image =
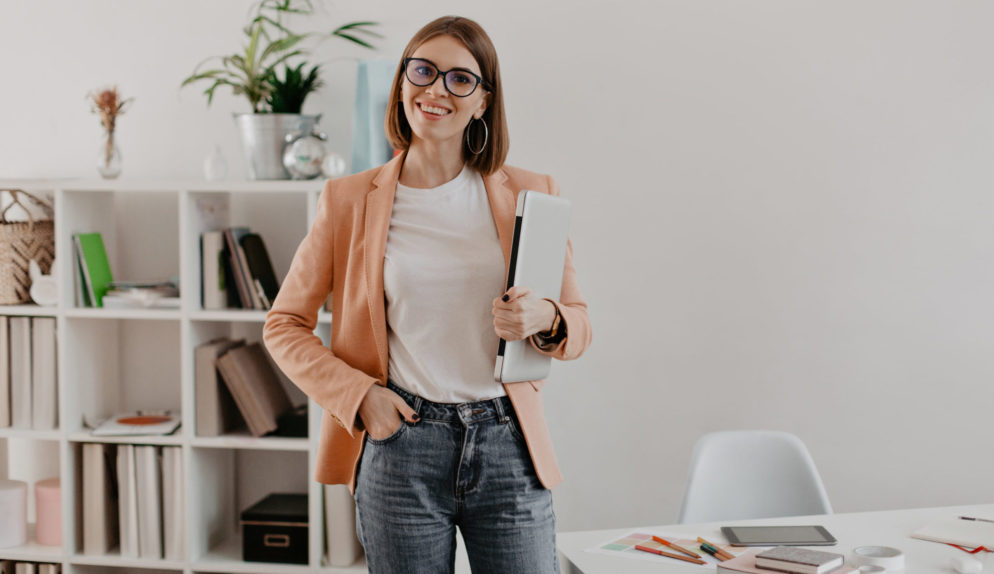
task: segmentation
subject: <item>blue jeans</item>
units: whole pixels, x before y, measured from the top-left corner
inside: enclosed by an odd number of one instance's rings
[[[537,477],[512,405],[507,397],[462,404],[433,403],[408,392],[388,380],[388,387],[402,397],[422,418],[417,424],[402,422],[397,432],[383,440],[374,440],[367,435],[359,467],[355,492],[357,511],[357,534],[365,549],[369,574],[451,573],[454,567],[456,526],[461,531],[473,574],[559,574],[559,567],[555,539],[555,521],[551,491],[544,488]]]

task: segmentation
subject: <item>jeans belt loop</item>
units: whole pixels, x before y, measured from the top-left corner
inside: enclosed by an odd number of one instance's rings
[[[498,397],[493,399],[492,400],[498,415],[498,419],[500,424],[505,424],[510,421],[510,417],[505,413],[503,405],[502,397]]]

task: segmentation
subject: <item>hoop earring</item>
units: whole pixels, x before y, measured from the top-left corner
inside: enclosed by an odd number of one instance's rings
[[[465,137],[467,149],[476,156],[482,153],[486,147],[488,140],[489,134],[487,125],[485,121],[480,118],[474,118],[475,121],[479,121],[483,125],[484,129],[484,141],[482,145],[479,150],[474,150],[471,145],[469,139],[469,134],[472,128],[468,127],[466,130],[466,137]],[[471,120],[470,127],[472,124]]]

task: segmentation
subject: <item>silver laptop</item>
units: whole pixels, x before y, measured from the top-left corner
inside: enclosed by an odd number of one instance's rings
[[[523,190],[518,193],[515,225],[506,288],[521,286],[529,288],[537,298],[559,299],[566,256],[571,206],[569,200],[539,192]],[[551,369],[551,357],[540,354],[526,338],[515,342],[500,339],[495,368],[495,381],[506,383],[546,379]]]

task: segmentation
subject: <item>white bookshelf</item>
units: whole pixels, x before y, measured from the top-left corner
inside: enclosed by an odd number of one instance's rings
[[[315,215],[323,181],[225,181],[38,179],[34,180],[0,180],[0,189],[14,187],[54,198],[58,305],[52,308],[32,305],[0,306],[0,315],[56,317],[59,429],[52,431],[0,428],[0,455],[5,456],[10,441],[30,441],[57,453],[62,486],[63,546],[51,547],[35,544],[33,530],[27,546],[0,549],[0,559],[61,563],[65,574],[156,572],[193,574],[210,572],[358,574],[367,572],[363,562],[342,569],[327,566],[322,485],[313,481],[321,415],[320,408],[309,400],[309,438],[253,437],[244,431],[218,437],[195,436],[194,348],[219,335],[261,342],[265,311],[201,309],[199,237],[204,230],[243,224],[263,236],[278,278],[285,278],[293,255]],[[179,446],[183,451],[186,541],[183,561],[123,558],[114,551],[101,557],[81,554],[79,483],[82,442]],[[75,304],[75,261],[71,244],[73,232],[101,232],[115,280],[152,280],[179,276],[182,297],[180,309],[151,310],[78,308]],[[239,513],[270,492],[307,492],[309,499],[309,565],[242,562]],[[172,435],[161,437],[93,437],[82,422],[136,409],[169,409],[182,411],[182,426]],[[330,337],[331,314],[321,311],[315,333],[327,344]],[[283,376],[283,382],[295,404],[306,398]],[[0,462],[0,478],[12,472]]]

